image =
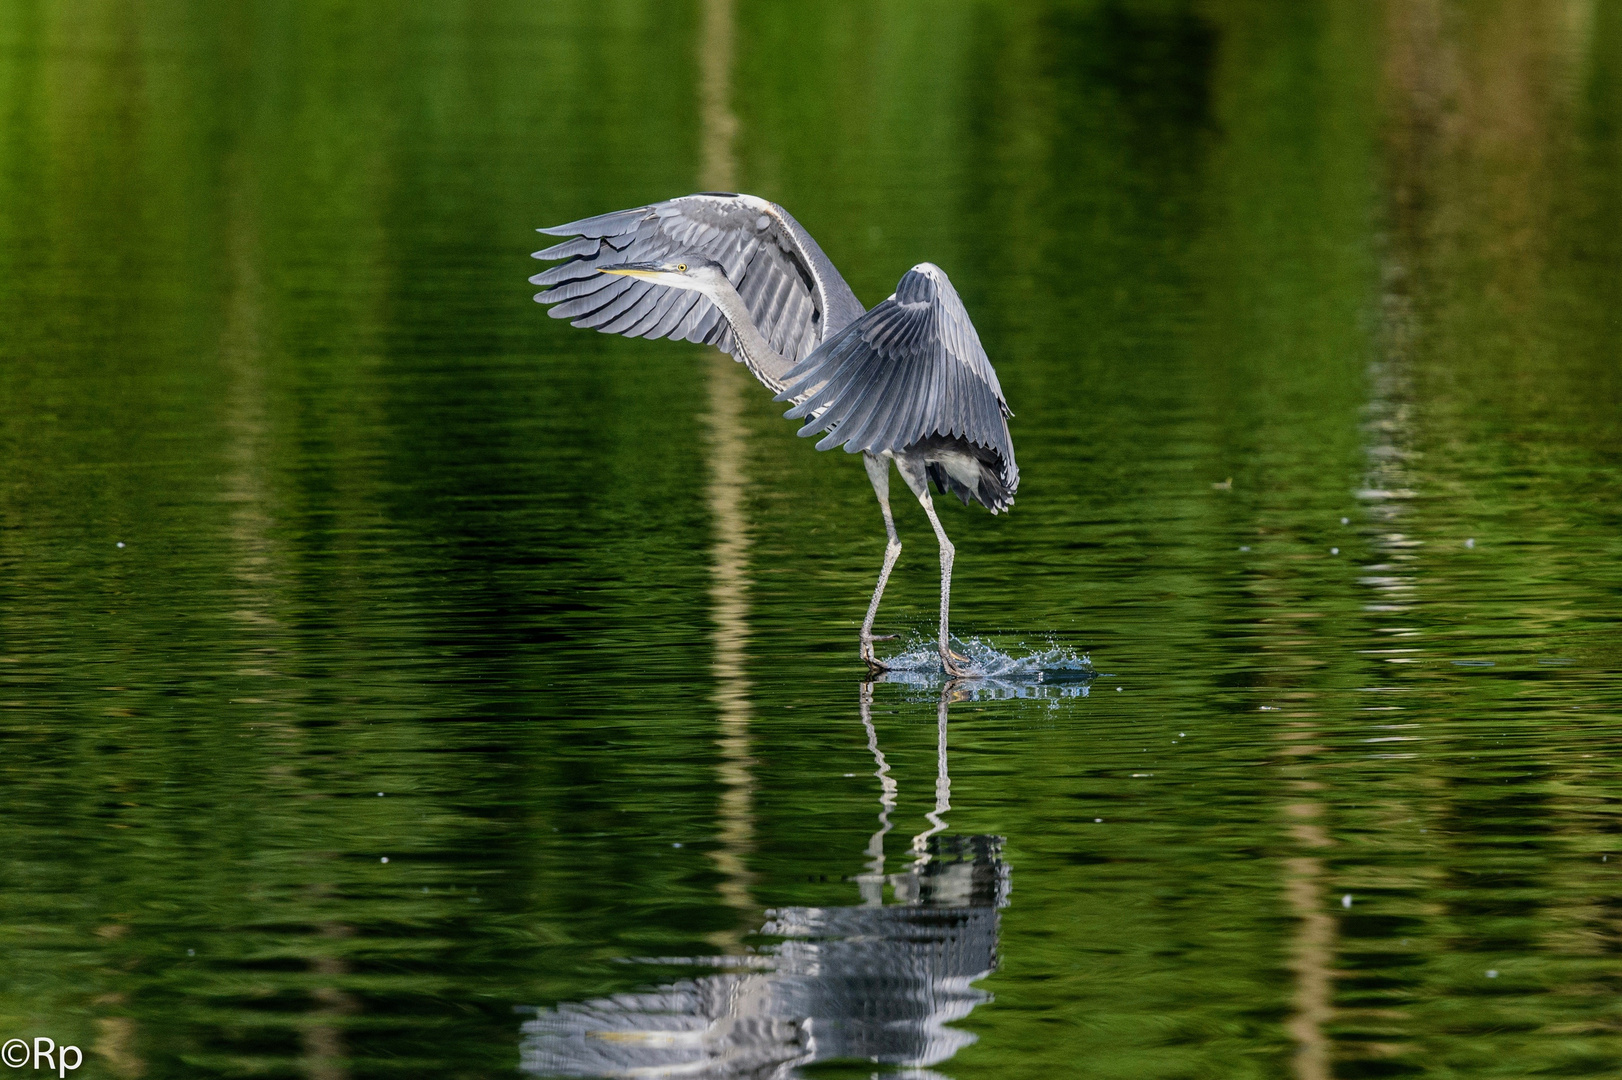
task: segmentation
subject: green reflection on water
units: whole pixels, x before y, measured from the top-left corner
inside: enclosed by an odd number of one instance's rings
[[[657,981],[623,958],[714,953],[777,907],[855,905],[880,802],[855,682],[854,636],[883,542],[864,474],[842,455],[812,455],[762,393],[746,400],[750,698],[744,876],[727,877],[729,767],[714,683],[707,357],[697,348],[572,332],[529,303],[533,227],[688,191],[700,185],[699,9],[658,4],[18,3],[0,6],[0,939],[0,1032],[94,1047],[82,1076],[495,1074],[517,1066],[521,1007],[573,1002]],[[980,1039],[937,1068],[955,1076],[1598,1075],[1618,1058],[1616,850],[1622,416],[1618,310],[1622,12],[1602,4],[1110,3],[777,6],[740,0],[734,11],[738,183],[791,207],[871,304],[922,258],[954,275],[1013,403],[1024,485],[1011,518],[954,510],[956,629],[1004,644],[1089,649],[1102,676],[1086,697],[964,701],[952,707],[951,836],[1000,836],[1013,881],[985,1003],[959,1024]],[[899,793],[886,853],[897,866],[935,801],[935,695],[879,685],[872,716]],[[936,580],[927,525],[901,507],[906,553],[880,619],[896,632],[928,631]]]

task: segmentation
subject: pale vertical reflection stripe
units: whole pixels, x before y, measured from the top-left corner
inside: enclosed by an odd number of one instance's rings
[[[1324,865],[1318,857],[1304,856],[1285,860],[1287,901],[1297,921],[1291,949],[1290,966],[1295,978],[1294,1011],[1287,1028],[1296,1045],[1292,1071],[1297,1080],[1330,1080],[1330,1043],[1325,1029],[1332,1015],[1332,973],[1336,927],[1332,917],[1325,908]],[[1315,848],[1332,844],[1322,826],[1312,820],[1322,813],[1322,803],[1305,801],[1285,806],[1286,814],[1298,819],[1291,829],[1292,838],[1304,847]],[[1312,786],[1310,781],[1296,781],[1292,786]]]
[[[699,50],[703,166],[701,182],[710,191],[733,191],[736,171],[734,145],[738,122],[730,104],[734,43],[734,0],[705,0]]]
[[[1331,1039],[1326,1027],[1333,1016],[1333,980],[1337,926],[1328,908],[1325,862],[1315,854],[1302,854],[1283,861],[1285,899],[1296,921],[1289,948],[1289,966],[1293,976],[1292,1014],[1285,1027],[1296,1046],[1291,1068],[1295,1080],[1331,1080]],[[1296,708],[1287,714],[1275,736],[1285,744],[1279,749],[1286,789],[1297,796],[1282,806],[1289,838],[1298,848],[1314,852],[1334,844],[1320,820],[1325,810],[1324,782],[1310,777],[1319,770],[1315,760],[1327,750],[1318,741],[1317,711]],[[1298,701],[1312,699],[1314,692],[1297,689],[1284,695]]]
[[[1292,1014],[1285,1027],[1296,1046],[1291,1069],[1296,1080],[1330,1080],[1332,1042],[1326,1028],[1333,1015],[1333,970],[1337,926],[1328,908],[1325,862],[1315,853],[1334,844],[1321,820],[1325,810],[1325,784],[1313,776],[1319,772],[1318,758],[1327,750],[1319,741],[1319,714],[1315,709],[1295,708],[1285,713],[1274,736],[1284,744],[1278,750],[1285,787],[1294,796],[1281,807],[1290,841],[1302,852],[1283,861],[1285,899],[1296,921],[1289,947],[1289,966],[1293,976]],[[1303,705],[1315,697],[1313,690],[1280,690],[1280,696]],[[1293,644],[1288,636],[1277,644],[1286,649]]]
[[[264,288],[259,268],[262,256],[249,167],[239,152],[226,160],[227,207],[225,244],[229,277],[219,355],[229,385],[223,401],[229,467],[225,475],[223,497],[231,505],[227,530],[235,555],[235,616],[243,625],[245,643],[255,632],[268,636],[246,653],[235,672],[241,677],[276,674],[282,638],[273,607],[280,585],[278,567],[281,560],[271,533],[271,488],[266,461],[270,425],[265,406]],[[308,963],[312,978],[309,991],[316,1004],[299,1026],[301,1049],[299,1068],[311,1080],[349,1080],[349,1050],[344,1037],[344,1017],[358,1011],[358,1002],[339,985],[350,972],[339,943],[352,933],[345,924],[325,923]],[[288,746],[299,737],[300,730],[279,709],[268,722]],[[318,882],[308,888],[312,898],[331,896],[333,886]],[[285,781],[291,774],[284,766],[275,767]]]
[[[723,903],[739,912],[739,927],[712,935],[711,941],[725,948],[739,948],[753,912],[747,858],[752,848],[752,761],[749,734],[751,710],[746,664],[749,627],[749,532],[743,504],[747,442],[743,432],[744,395],[753,383],[729,356],[709,349],[707,422],[710,454],[708,501],[715,536],[711,554],[714,637],[712,656],[720,730],[718,744],[722,755],[718,847],[711,855],[723,875],[720,891]],[[701,182],[707,190],[731,190],[735,183],[734,140],[738,124],[729,104],[734,46],[734,12],[732,0],[705,0],[699,48],[703,164]]]

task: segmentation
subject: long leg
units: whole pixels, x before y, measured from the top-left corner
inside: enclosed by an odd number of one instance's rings
[[[968,659],[950,649],[949,621],[950,583],[955,550],[935,512],[928,488],[928,481],[923,462],[910,458],[897,456],[896,461],[898,470],[921,504],[934,530],[939,544],[941,569],[941,590],[939,628],[939,650],[946,673],[954,677],[964,677],[967,673],[961,665]]]
[[[861,657],[872,671],[886,670],[886,666],[878,661],[874,649],[873,625],[887,581],[898,558],[902,547],[897,534],[889,502],[889,460],[864,453],[864,462],[882,512],[888,540],[881,571],[861,630],[860,641]]]

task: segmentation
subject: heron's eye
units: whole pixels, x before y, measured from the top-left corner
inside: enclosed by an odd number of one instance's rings
[[[678,272],[686,272],[688,268],[686,263],[678,263],[676,268]]]

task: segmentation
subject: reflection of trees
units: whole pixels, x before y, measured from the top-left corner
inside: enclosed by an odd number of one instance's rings
[[[711,670],[714,677],[722,759],[718,847],[711,854],[723,876],[722,898],[741,920],[752,907],[747,860],[753,840],[750,682],[748,673],[750,532],[745,504],[749,445],[744,426],[746,396],[758,389],[753,379],[730,356],[705,348],[709,405],[703,416],[709,450],[707,496],[714,538],[710,549],[711,595],[713,628]],[[732,191],[737,173],[735,138],[738,123],[730,105],[735,30],[733,0],[706,0],[698,46],[702,160],[700,182],[703,190]],[[740,927],[717,932],[716,943],[736,947]]]
[[[1507,725],[1538,740],[1565,738],[1571,722],[1529,682],[1480,681],[1461,718],[1457,681],[1443,687],[1447,665],[1483,655],[1513,666],[1565,652],[1582,640],[1568,630],[1595,584],[1569,555],[1586,511],[1555,492],[1592,467],[1602,439],[1586,412],[1614,364],[1613,333],[1587,323],[1615,287],[1587,279],[1585,250],[1615,242],[1614,222],[1598,233],[1588,211],[1617,181],[1584,166],[1595,159],[1584,132],[1601,122],[1589,92],[1614,62],[1616,40],[1601,52],[1604,5],[1506,0],[1479,4],[1394,0],[1385,4],[1380,49],[1384,196],[1377,349],[1369,374],[1363,502],[1371,559],[1364,569],[1369,713],[1394,722],[1376,725],[1381,760],[1401,763],[1402,782],[1357,816],[1392,831],[1425,831],[1428,856],[1397,867],[1377,861],[1339,875],[1376,885],[1384,893],[1386,926],[1348,924],[1338,948],[1334,1057],[1350,1068],[1400,1068],[1404,1057],[1428,1068],[1476,1059],[1472,1042],[1504,1022],[1505,1012],[1481,997],[1476,1019],[1454,1028],[1446,1020],[1459,1005],[1458,975],[1438,958],[1454,955],[1480,980],[1497,950],[1532,957],[1573,995],[1583,993],[1576,957],[1605,949],[1611,932],[1585,923],[1585,891],[1541,855],[1505,851],[1506,834],[1519,846],[1602,851],[1606,844],[1577,793],[1594,791],[1592,769],[1566,753],[1523,763],[1515,788],[1489,797],[1449,759]],[[1536,474],[1539,498],[1520,497],[1504,485],[1515,474]],[[1567,1052],[1580,1062],[1591,1049],[1540,1047],[1547,1068]],[[1537,1011],[1540,1032],[1555,1030],[1561,1010],[1549,1002]],[[1557,940],[1544,938],[1554,908],[1567,905]]]
[[[661,965],[722,967],[724,971],[636,992],[549,1008],[524,1025],[523,1069],[540,1075],[599,1076],[787,1077],[812,1062],[851,1060],[927,1068],[946,1061],[976,1036],[948,1026],[991,998],[972,985],[996,967],[999,909],[1008,902],[1009,879],[999,837],[945,835],[950,786],[946,762],[947,710],[956,690],[944,688],[939,699],[936,797],[929,828],[912,840],[910,865],[898,872],[884,874],[883,844],[895,803],[895,790],[871,720],[872,686],[863,684],[860,708],[881,787],[880,826],[868,846],[868,872],[855,877],[863,903],[840,907],[789,907],[769,911],[759,934],[786,939],[743,956],[652,960]],[[895,902],[882,903],[886,886]]]

